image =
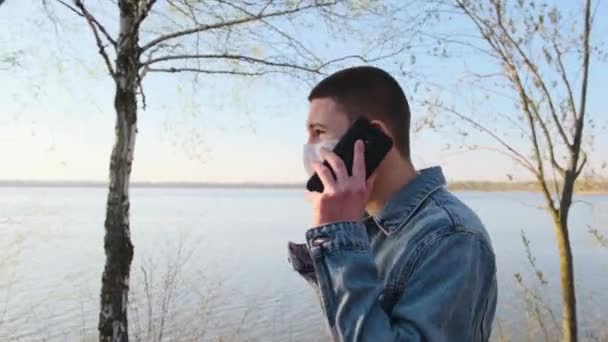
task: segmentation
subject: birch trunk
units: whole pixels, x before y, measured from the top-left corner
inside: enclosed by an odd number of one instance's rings
[[[99,341],[126,342],[129,338],[127,313],[130,269],[133,255],[133,247],[130,236],[129,217],[129,184],[135,146],[137,115],[137,100],[136,96],[139,53],[137,29],[134,29],[137,12],[136,0],[120,0],[118,4],[120,11],[119,38],[117,42],[117,56],[115,66],[116,89],[114,103],[116,112],[115,143],[111,154],[109,184],[109,192],[107,202],[104,245],[106,261],[102,277],[99,324]]]

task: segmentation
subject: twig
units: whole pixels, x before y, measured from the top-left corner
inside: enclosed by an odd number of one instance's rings
[[[558,45],[553,38],[553,46],[556,53],[559,70],[560,75],[566,87],[568,98],[568,102],[570,109],[571,113],[575,120],[577,115],[576,110],[574,99],[574,94],[563,63],[562,56],[563,53],[560,51]]]
[[[530,242],[527,238],[523,230],[521,230],[521,235],[522,241],[524,245],[527,258],[530,265],[533,271],[541,286],[545,286],[549,283],[544,277],[542,271],[538,268],[536,264],[536,260],[532,253],[531,249]],[[544,306],[551,318],[555,329],[559,329],[559,325],[556,318],[554,313],[550,306],[546,304],[544,300],[540,297],[538,295],[532,294],[533,298],[540,304]]]
[[[549,334],[545,326],[543,318],[541,312],[539,308],[539,303],[543,303],[543,300],[530,290],[524,283],[522,275],[518,273],[515,274],[516,281],[522,290],[525,297],[525,301],[528,308],[526,309],[529,311],[533,311],[534,316],[544,336],[545,342],[549,342],[550,340]]]
[[[75,4],[81,11],[81,12],[86,19],[90,27],[93,32],[100,54],[104,60],[110,74],[116,80],[116,75],[111,62],[108,55],[105,50],[105,47],[99,35],[97,28],[96,21],[92,15],[87,11],[84,5],[81,0],[75,0]],[[112,41],[110,41],[115,47],[116,43]],[[104,30],[101,32],[105,32],[105,28]],[[57,1],[63,1],[59,0]]]
[[[74,13],[78,15],[78,16],[85,17],[86,19],[87,13],[88,13],[90,19],[93,23],[101,32],[108,41],[114,46],[116,46],[116,42],[112,37],[107,31],[104,26],[100,24],[95,17],[89,14],[91,13],[88,12],[84,12],[80,12],[70,5],[63,0],[55,0],[58,2],[62,5],[66,7]],[[78,7],[79,0],[76,0],[75,3]]]
[[[602,247],[608,248],[608,238],[601,233],[600,233],[598,229],[594,228],[592,228],[589,224],[588,226],[588,230],[589,232],[596,240]]]
[[[261,19],[260,21],[266,25],[271,29],[289,41],[289,42],[294,44],[308,54],[315,60],[319,63],[321,63],[320,58],[315,55],[311,50],[305,47],[302,43],[274,25],[267,20]],[[269,0],[259,12],[255,14],[239,6],[235,5],[229,1],[217,0],[218,2],[226,5],[236,9],[248,15],[253,16],[262,16],[265,10],[272,4],[273,0]]]
[[[547,144],[547,150],[549,151],[550,161],[554,169],[557,170],[562,177],[565,175],[565,168],[560,165],[557,160],[555,156],[555,151],[552,137],[545,122],[541,116],[539,109],[535,102],[529,98],[529,96],[523,90],[522,94],[526,97],[526,100],[532,108],[532,112],[536,119],[539,123],[544,134],[545,140]]]
[[[328,66],[335,63],[350,59],[355,59],[360,61],[364,63],[373,63],[380,60],[396,56],[402,52],[406,49],[406,47],[402,47],[396,51],[387,54],[372,58],[367,58],[363,56],[359,55],[350,55],[330,60],[319,67],[319,70],[323,69]]]
[[[497,13],[497,23],[503,34],[511,43],[524,62],[524,63],[533,75],[541,91],[545,96],[548,102],[551,115],[560,135],[564,141],[564,143],[570,150],[572,146],[558,117],[554,104],[553,99],[546,85],[537,68],[531,61],[527,54],[522,50],[521,45],[517,42],[515,40],[504,25],[500,11],[501,6],[499,2],[495,2],[493,3]]]
[[[439,104],[433,104],[426,102],[427,105],[436,106],[462,119],[483,131],[488,134],[508,150],[516,157],[521,161],[521,164],[534,174],[537,172],[534,167],[532,163],[524,156],[516,150],[490,130],[485,127],[472,119],[452,109]]]
[[[182,55],[169,55],[151,59],[143,63],[142,66],[148,66],[160,62],[172,60],[201,59],[217,59],[238,60],[238,61],[269,66],[294,69],[314,73],[319,73],[318,69],[311,68],[290,63],[275,62],[265,59],[242,55],[222,54],[204,54],[200,55],[188,54]]]
[[[583,170],[585,165],[586,165],[588,159],[587,154],[587,153],[581,150],[582,160],[577,169],[575,174],[577,178]]]
[[[143,110],[146,110],[146,98],[145,93],[143,87],[142,80],[145,75],[145,73],[138,73],[137,76],[137,83],[140,90],[140,93],[142,97],[142,102]]]
[[[147,333],[147,339],[150,340],[152,333],[152,297],[151,290],[149,285],[148,276],[146,271],[144,267],[143,266],[140,268],[144,276],[144,288],[147,300],[148,312]]]
[[[178,68],[172,67],[170,68],[146,68],[146,72],[163,72],[167,73],[190,72],[195,72],[205,74],[221,74],[228,75],[251,76],[260,76],[265,75],[271,73],[270,71],[262,71],[254,72],[231,70],[214,70],[194,68]]]
[[[227,27],[234,26],[267,18],[282,16],[292,14],[310,9],[334,5],[337,2],[331,2],[327,3],[310,5],[287,10],[273,12],[257,16],[249,16],[228,21],[205,25],[205,24],[185,30],[178,31],[158,37],[147,43],[142,46],[142,52],[157,44],[167,40],[176,38],[199,32],[207,31]]]

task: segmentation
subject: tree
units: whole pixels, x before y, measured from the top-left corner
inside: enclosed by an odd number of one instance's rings
[[[500,148],[495,150],[509,157],[532,174],[542,193],[546,207],[554,225],[560,262],[560,281],[562,293],[562,337],[564,341],[577,341],[577,319],[573,259],[569,235],[568,219],[573,200],[575,184],[588,163],[588,154],[585,150],[584,133],[593,128],[594,122],[587,112],[589,75],[592,56],[601,56],[601,50],[589,42],[594,20],[592,0],[584,0],[581,22],[572,22],[572,17],[565,16],[564,4],[551,6],[546,3],[534,0],[500,1],[439,0],[435,2],[448,15],[461,17],[473,27],[473,35],[435,35],[437,42],[444,45],[455,45],[468,51],[488,58],[496,68],[490,72],[486,70],[472,72],[475,84],[486,91],[492,99],[500,98],[514,105],[515,113],[503,114],[498,119],[507,119],[519,133],[519,138],[506,138],[494,128],[482,123],[483,119],[438,101],[428,101],[430,108],[450,114],[493,138]]]
[[[306,20],[309,15],[328,23],[345,23],[363,9],[382,10],[382,6],[375,6],[373,1],[365,3],[356,1],[326,0],[279,1],[265,0],[255,1],[233,0],[168,0],[157,4],[157,0],[117,0],[103,3],[118,9],[116,30],[108,29],[99,16],[81,0],[43,0],[45,7],[51,1],[66,8],[83,19],[93,35],[96,46],[108,72],[115,85],[114,107],[116,112],[115,143],[111,154],[109,184],[105,222],[104,246],[106,258],[100,298],[99,332],[101,341],[128,341],[127,315],[130,269],[134,251],[130,235],[129,212],[129,183],[133,160],[140,103],[145,111],[146,100],[142,85],[143,78],[150,73],[170,73],[191,72],[196,74],[238,76],[259,76],[272,74],[303,75],[321,74],[334,63],[351,59],[366,63],[373,60],[360,55],[346,56],[329,61],[317,56],[288,30],[282,29],[280,24]],[[269,49],[269,54],[259,50],[259,46]]]

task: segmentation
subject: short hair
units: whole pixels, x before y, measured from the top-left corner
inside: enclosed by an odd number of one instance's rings
[[[384,122],[387,126],[394,138],[394,143],[399,152],[407,159],[410,155],[409,131],[410,127],[410,110],[405,94],[396,80],[389,74],[380,68],[369,66],[358,66],[339,71],[325,78],[312,89],[308,97],[309,101],[321,98],[330,98],[336,101],[345,111],[351,122],[362,116],[370,120],[376,119]]]

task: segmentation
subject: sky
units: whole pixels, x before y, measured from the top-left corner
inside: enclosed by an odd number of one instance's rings
[[[56,12],[62,23],[56,27],[41,12],[38,2],[8,0],[0,9],[0,54],[21,51],[20,67],[0,68],[0,180],[55,180],[102,181],[107,179],[109,159],[114,137],[113,85],[98,55],[89,30],[79,19],[59,8]],[[302,163],[302,145],[306,139],[305,123],[308,106],[306,98],[311,84],[283,77],[247,78],[201,77],[195,86],[190,75],[149,74],[143,82],[148,106],[140,112],[132,180],[152,182],[303,182],[306,178]],[[462,138],[457,127],[445,127],[438,133],[426,130],[412,134],[412,159],[417,168],[441,165],[449,180],[506,180],[506,174],[514,175],[516,179],[527,179],[528,175],[508,159],[493,152],[465,152],[444,147],[449,144],[456,146]],[[491,64],[475,54],[459,60],[435,59],[417,55],[417,63],[407,67],[433,76],[433,82],[452,88],[452,92],[436,91],[444,103],[465,103],[463,99],[480,96],[474,89],[453,87],[457,74],[472,67],[476,70],[491,69]],[[340,56],[362,48],[356,39],[340,42],[314,28],[302,30],[301,37],[328,56]],[[608,117],[601,100],[608,90],[608,68],[596,67],[591,76],[589,108],[600,122]],[[426,112],[411,99],[414,79],[394,74],[410,98],[414,123],[423,119]],[[602,153],[608,146],[605,132],[596,136],[593,160],[596,165],[607,159]],[[398,63],[413,57],[405,55],[374,64],[392,71]],[[492,140],[479,132],[467,136],[469,144],[490,145]],[[608,35],[606,16],[598,15],[597,37]],[[506,105],[497,99],[490,107],[480,106],[477,111],[502,111]],[[506,122],[489,122],[489,126],[495,131],[509,131]],[[100,9],[93,5],[103,19],[109,18],[108,6]],[[463,23],[451,22],[455,29],[467,29]],[[608,7],[603,4],[599,11],[606,11]]]

